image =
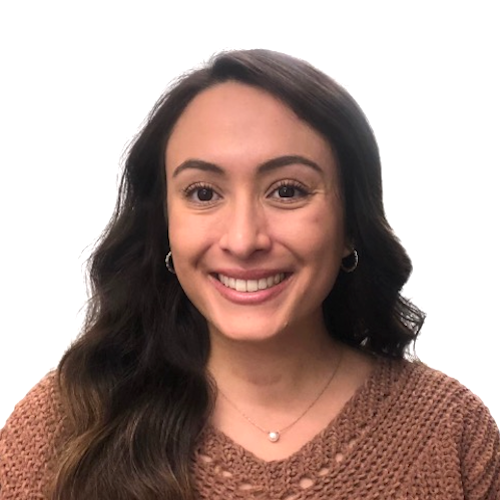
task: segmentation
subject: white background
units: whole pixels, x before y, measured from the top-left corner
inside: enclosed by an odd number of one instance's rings
[[[415,272],[405,292],[429,315],[416,351],[422,360],[458,379],[481,397],[500,423],[498,351],[500,330],[498,318],[499,249],[499,129],[500,103],[498,2],[323,1],[172,2],[124,1],[9,1],[0,3],[0,201],[1,232],[0,369],[0,426],[25,392],[56,364],[62,353],[78,331],[85,294],[82,270],[89,248],[107,222],[114,204],[120,155],[160,93],[173,78],[224,48],[269,48],[302,57],[337,79],[354,95],[370,119],[382,150],[387,216],[413,259]]]

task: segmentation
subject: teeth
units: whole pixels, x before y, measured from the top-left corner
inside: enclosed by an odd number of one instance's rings
[[[237,279],[236,280],[236,284],[235,289],[240,292],[246,292],[247,290],[247,285],[245,280]]]
[[[266,289],[276,285],[285,279],[285,273],[279,273],[277,274],[266,278],[262,278],[258,280],[247,280],[231,278],[221,274],[218,275],[219,281],[227,287],[235,290],[239,292],[253,292]]]
[[[254,292],[258,290],[259,288],[259,282],[256,280],[249,280],[247,281],[246,290],[248,292]]]

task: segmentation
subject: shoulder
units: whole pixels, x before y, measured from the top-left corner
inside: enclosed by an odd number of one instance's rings
[[[405,361],[394,363],[387,373],[392,375],[397,399],[393,404],[408,418],[407,422],[415,427],[415,437],[422,441],[428,438],[429,446],[439,447],[444,455],[455,458],[458,464],[466,498],[494,499],[500,494],[500,434],[497,426],[488,409],[479,398],[457,380],[427,366],[421,363],[410,363]]]
[[[65,420],[60,401],[56,374],[52,371],[38,383],[15,408],[4,427],[0,432],[0,490],[2,499],[10,499],[39,497],[47,479],[50,466],[55,456],[57,445],[63,434]]]
[[[446,421],[446,425],[454,425],[466,429],[470,424],[478,419],[483,420],[495,425],[494,421],[489,411],[480,398],[457,380],[420,362],[403,361],[386,361],[381,378],[382,384],[387,386],[386,391],[393,394],[403,404],[409,405],[415,410],[415,416],[420,415],[428,417],[431,413],[439,416],[439,422]]]
[[[488,410],[480,398],[457,380],[420,362],[399,361],[393,364],[394,377],[404,381],[404,392],[407,397],[411,397],[421,404],[423,408],[428,407],[438,407],[446,414],[455,415],[457,421],[464,422],[478,416],[493,421]]]

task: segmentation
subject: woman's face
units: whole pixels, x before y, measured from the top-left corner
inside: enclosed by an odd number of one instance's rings
[[[335,282],[342,257],[349,253],[344,236],[343,209],[340,196],[335,156],[323,136],[302,121],[285,105],[265,91],[235,82],[226,82],[203,91],[188,106],[176,124],[166,149],[168,224],[173,260],[179,282],[190,299],[207,320],[211,335],[241,340],[263,340],[290,332],[310,334],[314,329],[324,329],[320,306]]]

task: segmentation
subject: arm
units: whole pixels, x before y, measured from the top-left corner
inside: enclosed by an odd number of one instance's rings
[[[461,469],[466,500],[500,500],[500,435],[499,430],[488,410],[477,397],[471,395],[470,404],[464,405],[463,422]]]
[[[54,374],[50,374],[31,390],[28,394],[16,407],[13,413],[8,419],[4,428],[0,432],[0,499],[5,500],[19,500],[29,498],[44,498],[44,493],[50,481],[50,467],[55,457],[56,442],[61,433],[63,426],[62,412],[57,403],[57,395],[55,378]]]

